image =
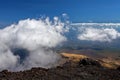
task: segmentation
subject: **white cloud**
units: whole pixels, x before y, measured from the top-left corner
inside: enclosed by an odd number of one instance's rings
[[[82,31],[83,32],[79,34],[78,37],[79,40],[85,40],[96,41],[105,42],[106,41],[111,42],[111,41],[120,37],[120,33],[114,29],[112,28],[101,28],[103,29],[92,28],[88,27],[90,28],[86,28]]]
[[[11,51],[10,51],[8,47],[1,43],[0,44],[0,69],[7,69],[5,68],[9,69],[11,67],[12,69],[15,65],[16,67],[17,60],[20,58],[17,56],[13,55]]]
[[[2,44],[0,46],[0,66],[0,70],[6,69],[15,70],[21,70],[28,69],[32,67],[49,67],[59,59],[59,55],[58,57],[56,53],[51,50],[48,49],[54,47],[55,47],[64,41],[66,41],[67,40],[65,36],[63,36],[63,35],[66,30],[64,23],[62,23],[56,16],[54,19],[54,22],[50,21],[49,18],[47,18],[44,20],[39,19],[39,20],[32,19],[20,20],[18,24],[14,24],[3,29],[0,29],[0,41]],[[15,56],[13,52],[10,50],[14,48],[20,48],[25,49],[29,51],[29,54],[23,62],[24,63],[20,64],[18,62],[20,57],[19,56]]]

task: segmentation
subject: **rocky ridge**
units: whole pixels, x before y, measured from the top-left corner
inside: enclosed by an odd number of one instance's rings
[[[56,67],[48,69],[42,68],[33,68],[30,70],[23,71],[17,72],[11,72],[7,70],[2,70],[4,71],[0,72],[0,80],[120,80],[120,67],[119,67],[115,69],[109,68],[102,66],[100,62],[97,60],[92,59],[83,55],[79,55],[69,54],[64,53],[63,52],[62,57],[63,58],[60,65]]]

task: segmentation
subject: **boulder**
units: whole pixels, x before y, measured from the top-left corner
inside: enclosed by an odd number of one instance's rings
[[[83,59],[79,61],[79,65],[85,65],[83,66],[88,65],[94,66],[101,67],[101,65],[98,61],[88,58],[84,58],[86,59]]]

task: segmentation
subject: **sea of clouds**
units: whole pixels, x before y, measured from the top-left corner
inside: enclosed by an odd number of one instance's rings
[[[83,32],[84,33],[79,34],[78,37],[79,40],[85,40],[94,41],[107,42],[105,41],[110,42],[111,42],[111,41],[120,37],[120,33],[114,29],[112,28],[104,28],[100,29],[94,28],[85,28]]]
[[[108,42],[112,42],[112,40],[114,40],[120,37],[120,32],[118,31],[113,27],[105,27],[108,26],[114,26],[118,25],[119,28],[119,24],[113,25],[112,23],[111,25],[106,23],[105,25],[101,24],[98,26],[102,28],[97,28],[96,24],[75,24],[66,25],[66,22],[62,22],[58,17],[54,17],[54,19],[52,20],[48,19],[50,18],[48,17],[44,19],[32,19],[20,20],[17,24],[13,24],[2,29],[0,29],[0,70],[8,69],[9,70],[13,71],[17,71],[29,69],[33,67],[43,67],[48,68],[53,67],[53,66],[60,58],[60,57],[57,53],[57,52],[51,49],[63,44],[65,42],[69,41],[68,36],[64,35],[67,33],[67,34],[73,34],[75,33],[71,33],[71,30],[77,33],[75,35],[74,39],[75,38],[81,41],[81,40],[90,41],[98,41],[103,42],[107,41]],[[17,49],[24,50],[28,52],[26,53],[20,53],[18,55],[16,51],[16,55],[13,51]],[[23,58],[19,55],[21,54],[27,54],[24,59],[20,59]],[[75,26],[77,25],[77,27]],[[70,36],[72,35],[68,35]],[[93,27],[94,26],[96,27]]]
[[[78,32],[77,37],[77,39],[81,40],[92,41],[107,42],[111,42],[116,39],[120,38],[120,30],[119,32],[120,27],[120,23],[74,23],[71,25],[77,27]]]

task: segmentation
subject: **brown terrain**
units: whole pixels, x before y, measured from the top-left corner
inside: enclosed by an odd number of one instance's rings
[[[30,70],[23,71],[17,72],[11,72],[7,70],[4,70],[0,72],[0,80],[120,80],[120,64],[119,60],[110,58],[96,59],[91,58],[84,55],[68,53],[61,53],[61,56],[62,58],[58,64],[60,64],[56,67],[48,69],[42,68],[33,68]]]

